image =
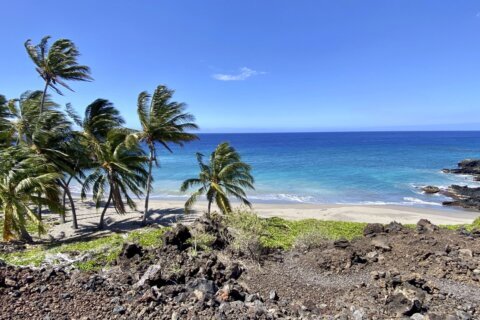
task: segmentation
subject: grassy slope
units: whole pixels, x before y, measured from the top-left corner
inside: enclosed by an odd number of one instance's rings
[[[136,242],[146,248],[161,245],[161,236],[168,228],[156,229],[146,228],[141,230],[131,232],[123,235],[115,234],[87,241],[81,241],[63,244],[34,245],[24,251],[7,254],[0,254],[0,258],[10,264],[17,265],[25,265],[38,266],[48,258],[60,253],[67,254],[71,256],[82,254],[89,253],[90,257],[85,261],[77,262],[76,265],[79,269],[86,270],[92,270],[100,268],[115,260],[119,253],[124,243],[131,242]]]

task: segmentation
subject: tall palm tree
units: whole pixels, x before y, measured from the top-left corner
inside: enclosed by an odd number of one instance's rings
[[[17,100],[13,100],[9,102],[10,120],[10,139],[14,141],[16,145],[28,147],[33,153],[40,154],[51,164],[56,166],[58,172],[71,173],[74,167],[72,153],[68,154],[68,147],[74,139],[71,124],[63,113],[58,110],[58,105],[51,101],[48,94],[44,97],[42,91],[27,91]],[[58,179],[58,183],[65,192],[66,187],[62,179]],[[75,211],[72,204],[72,213],[74,217],[74,227],[76,227]],[[44,112],[40,114],[40,107],[42,100],[44,104]],[[38,210],[38,215],[41,219],[41,206],[39,203]],[[71,205],[74,201],[69,197]]]
[[[146,143],[149,149],[148,168],[148,177],[144,212],[142,222],[144,225],[148,217],[149,205],[149,198],[151,190],[152,174],[152,167],[154,162],[158,167],[156,143],[158,143],[171,153],[173,151],[169,146],[170,143],[182,146],[186,143],[199,138],[194,134],[186,132],[187,130],[198,129],[197,125],[194,123],[195,119],[193,115],[185,112],[186,104],[171,101],[174,91],[167,88],[166,86],[160,85],[156,89],[152,97],[146,92],[141,92],[138,97],[137,110],[142,129],[140,132],[135,133],[136,138],[141,141]]]
[[[2,164],[0,171],[0,209],[4,215],[3,240],[8,241],[15,239],[27,241],[33,240],[26,229],[26,223],[27,219],[31,221],[37,225],[39,233],[44,232],[44,228],[37,214],[32,211],[30,207],[30,203],[39,203],[48,207],[53,212],[61,212],[58,186],[56,180],[62,175],[55,171],[56,169],[53,165],[49,164],[43,156],[31,153],[31,151],[22,147],[11,147],[0,152],[0,160]]]
[[[92,191],[97,210],[101,206],[101,202],[108,188],[108,195],[107,200],[100,217],[99,229],[104,227],[104,216],[111,202],[119,214],[125,213],[124,198],[131,208],[135,208],[135,204],[131,198],[129,192],[138,197],[142,195],[142,188],[146,187],[147,177],[145,166],[147,158],[135,139],[129,139],[132,135],[133,131],[122,128],[124,121],[119,112],[108,100],[97,99],[86,108],[83,120],[75,113],[71,107],[67,105],[67,111],[76,124],[83,129],[79,134],[80,142],[88,153],[89,164],[84,165],[91,171],[83,183],[81,195],[85,199],[88,191]]]
[[[251,174],[251,167],[247,164],[241,161],[241,155],[231,146],[226,142],[218,145],[216,149],[211,154],[209,163],[204,163],[202,153],[197,153],[197,159],[200,169],[199,177],[185,180],[182,184],[180,189],[183,193],[190,188],[196,186],[200,186],[185,203],[185,211],[188,212],[199,196],[206,194],[208,205],[207,213],[210,214],[211,210],[211,205],[214,201],[223,213],[231,212],[231,205],[228,197],[233,196],[251,208],[251,204],[247,199],[244,188],[253,189],[254,178]]]
[[[104,225],[104,216],[111,202],[117,213],[122,214],[126,213],[125,207],[123,199],[125,199],[128,205],[132,209],[136,209],[135,203],[128,193],[132,193],[139,198],[143,194],[142,190],[146,187],[147,179],[147,173],[145,166],[147,159],[139,144],[127,144],[126,140],[130,133],[127,129],[112,129],[107,136],[107,140],[98,146],[100,151],[95,154],[95,166],[93,170],[87,177],[84,182],[82,190],[82,198],[86,198],[86,193],[92,189],[94,201],[98,210],[107,188],[109,189],[106,203],[100,217],[99,229],[103,229]]]
[[[47,90],[50,87],[55,90],[58,94],[63,95],[58,86],[59,85],[73,91],[67,84],[66,81],[88,81],[93,80],[90,75],[90,67],[78,64],[77,58],[80,54],[75,44],[70,39],[62,39],[56,40],[49,48],[48,43],[50,36],[45,36],[38,45],[33,45],[30,39],[25,42],[25,47],[29,56],[36,66],[36,70],[45,82],[45,86],[43,92],[43,97],[40,109],[41,114],[44,109],[44,102]]]

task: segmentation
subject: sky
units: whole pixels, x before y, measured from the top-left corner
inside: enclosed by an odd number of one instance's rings
[[[391,130],[480,130],[480,2],[463,0],[310,0],[242,0],[102,1],[0,0],[0,71],[0,93],[9,98],[19,97],[26,90],[43,89],[43,83],[26,53],[23,44],[28,38],[37,44],[44,35],[74,40],[81,53],[79,62],[90,66],[94,82],[69,84],[76,92],[66,92],[63,97],[51,92],[55,101],[64,104],[70,101],[80,113],[96,98],[105,98],[113,102],[121,112],[130,127],[137,128],[136,102],[138,94],[143,91],[153,92],[157,85],[164,84],[175,91],[174,100],[187,103],[189,112],[195,115],[202,132],[364,131]]]

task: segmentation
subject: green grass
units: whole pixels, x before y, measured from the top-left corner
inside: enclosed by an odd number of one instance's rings
[[[342,238],[349,240],[363,236],[363,230],[367,223],[335,221],[325,221],[313,219],[308,219],[293,221],[276,217],[264,219],[260,218],[253,213],[239,210],[234,212],[226,217],[227,224],[247,236],[259,236],[261,244],[267,248],[275,248],[288,249],[292,248],[297,240],[312,238],[321,239],[334,240]],[[457,230],[463,226],[469,231],[475,228],[480,229],[480,216],[472,224],[464,225],[457,225],[439,226],[451,230]],[[405,227],[415,229],[416,225],[406,223]]]
[[[279,218],[270,218],[265,220],[266,222],[266,232],[261,238],[262,243],[267,247],[272,248],[278,248],[287,249],[291,248],[297,239],[308,234],[318,234],[325,239],[334,240],[342,238],[350,240],[363,235],[363,230],[366,224],[364,223],[333,221],[325,221],[312,219],[308,219],[295,221],[290,221]]]
[[[288,249],[292,247],[297,239],[302,237],[308,234],[317,233],[323,238],[333,240],[342,238],[350,240],[363,235],[363,230],[366,223],[347,222],[337,221],[325,221],[313,219],[308,219],[295,221],[287,220],[278,217],[263,219],[252,213],[240,211],[237,211],[227,216],[226,221],[232,227],[243,232],[259,235],[261,244],[268,248],[275,248]]]
[[[468,231],[472,231],[474,229],[480,229],[480,216],[474,220],[471,224],[450,225],[442,225],[439,227],[454,231],[458,230],[463,227],[464,228]]]
[[[10,264],[20,266],[38,266],[42,264],[48,256],[60,253],[66,254],[72,256],[76,256],[88,253],[92,256],[86,261],[74,263],[78,268],[85,271],[98,270],[105,266],[110,265],[118,256],[124,243],[135,242],[146,248],[157,246],[161,244],[161,237],[168,228],[155,229],[148,228],[132,232],[123,235],[115,234],[91,240],[87,240],[63,244],[38,245],[29,247],[27,250],[6,254],[0,254],[0,259]]]

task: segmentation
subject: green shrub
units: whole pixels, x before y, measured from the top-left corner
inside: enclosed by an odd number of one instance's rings
[[[472,226],[472,230],[473,228],[480,229],[480,216],[478,217],[473,221]]]
[[[243,210],[236,210],[226,215],[225,221],[234,238],[231,244],[231,248],[238,253],[244,255],[253,259],[258,260],[265,247],[263,240],[268,234],[267,225],[264,219],[259,218],[255,213]]]
[[[192,244],[195,251],[210,251],[212,246],[216,240],[218,238],[217,237],[211,234],[203,232],[194,232],[193,230],[192,234],[192,238],[187,241],[191,244]]]

